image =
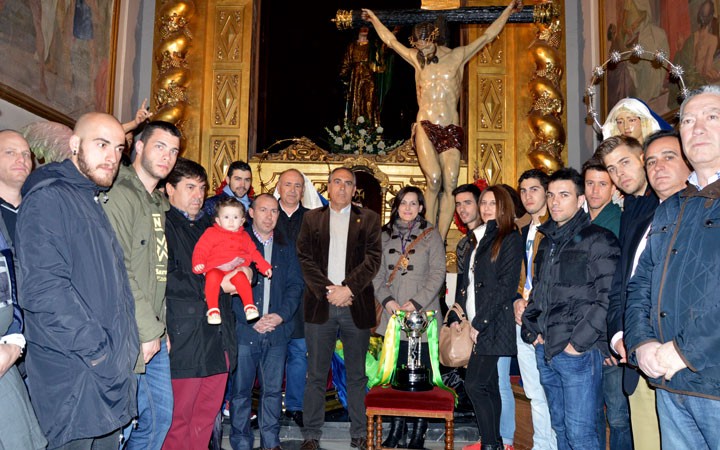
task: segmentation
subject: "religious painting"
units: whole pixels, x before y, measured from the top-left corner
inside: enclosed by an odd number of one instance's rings
[[[657,113],[671,119],[679,105],[680,84],[670,76],[669,64],[661,64],[651,56],[661,49],[669,61],[682,67],[686,87],[691,90],[705,84],[713,84],[720,81],[720,58],[718,17],[720,17],[720,0],[602,0],[600,4],[601,12],[601,62],[608,60],[612,51],[625,52],[640,46],[650,56],[624,58],[616,64],[608,64],[603,83],[603,114],[607,113],[618,100],[625,97],[635,97],[642,100]]]
[[[114,49],[116,44],[118,0],[1,0],[0,5],[0,52],[3,56],[3,61],[0,65],[0,97],[20,106],[39,116],[70,125],[83,113],[91,111],[111,112],[114,74]]]

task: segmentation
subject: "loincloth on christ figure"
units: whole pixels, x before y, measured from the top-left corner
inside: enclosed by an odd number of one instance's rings
[[[460,126],[453,124],[446,126],[438,125],[426,120],[422,120],[420,123],[422,127],[435,149],[437,153],[441,153],[447,150],[452,149],[462,150],[463,134],[463,130]]]

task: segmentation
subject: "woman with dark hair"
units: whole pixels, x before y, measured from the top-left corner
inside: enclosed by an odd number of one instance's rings
[[[389,320],[395,311],[439,311],[439,294],[445,279],[445,247],[438,231],[425,218],[425,200],[421,190],[413,186],[408,186],[401,189],[393,201],[390,220],[383,228],[382,237],[382,260],[380,269],[373,282],[376,300],[384,307],[377,331],[384,334]],[[427,421],[421,418],[417,420],[406,446],[407,429],[404,417],[393,417],[389,436],[381,445],[386,448],[404,447],[414,449],[423,449]],[[424,367],[431,367],[426,333],[423,337],[421,359]],[[398,361],[398,367],[403,360],[402,355],[407,355],[408,348],[405,336],[402,332]]]
[[[465,449],[502,450],[503,446],[500,431],[501,399],[499,390],[497,364],[500,356],[516,355],[515,329],[513,313],[513,301],[516,296],[520,273],[523,253],[522,239],[514,222],[514,204],[508,192],[499,185],[489,187],[482,192],[479,202],[481,225],[474,230],[477,245],[471,253],[466,256],[465,267],[470,268],[458,282],[456,300],[463,308],[472,326],[471,337],[475,344],[466,372],[465,389],[472,402],[482,443],[472,444]],[[449,321],[456,327],[457,317],[452,312]]]

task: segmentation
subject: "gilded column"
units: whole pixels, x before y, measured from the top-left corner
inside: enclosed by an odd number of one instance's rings
[[[189,106],[188,88],[191,80],[191,69],[188,58],[193,38],[189,26],[195,12],[195,3],[191,0],[165,1],[158,4],[156,14],[156,27],[154,53],[155,66],[153,72],[154,85],[152,98],[153,108],[156,112],[153,119],[167,121],[176,124],[187,138],[186,119]]]
[[[555,3],[551,1],[543,3],[544,9],[536,9],[537,35],[529,49],[536,67],[528,88],[533,103],[527,118],[533,137],[527,156],[532,166],[550,173],[564,166],[562,151],[565,145],[563,78],[564,48],[561,48],[562,41],[561,12],[559,2]]]

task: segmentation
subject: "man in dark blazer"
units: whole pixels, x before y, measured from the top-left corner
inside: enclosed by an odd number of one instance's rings
[[[372,282],[381,262],[381,228],[379,216],[370,210],[359,208],[350,203],[356,189],[356,180],[352,171],[346,168],[336,168],[330,174],[328,181],[329,206],[309,211],[305,215],[297,242],[297,251],[306,284],[304,299],[305,336],[308,353],[308,370],[304,402],[302,450],[318,450],[324,421],[325,387],[338,332],[343,345],[347,375],[349,417],[351,421],[351,448],[366,449],[366,420],[364,402],[367,380],[365,373],[365,356],[368,349],[370,329],[376,325],[374,292]]]
[[[259,194],[252,202],[249,213],[253,219],[250,234],[254,244],[272,266],[272,278],[257,276],[257,283],[253,288],[253,299],[261,314],[257,322],[236,321],[238,348],[238,362],[234,380],[231,407],[232,430],[230,440],[233,450],[253,450],[254,437],[250,422],[253,386],[256,376],[262,388],[259,410],[260,445],[264,449],[276,450],[281,448],[279,436],[280,427],[279,420],[282,410],[282,375],[285,364],[287,346],[293,331],[293,317],[301,301],[304,285],[294,246],[276,227],[279,213],[278,201],[270,194]],[[233,307],[236,316],[243,314],[242,303],[235,301]]]

